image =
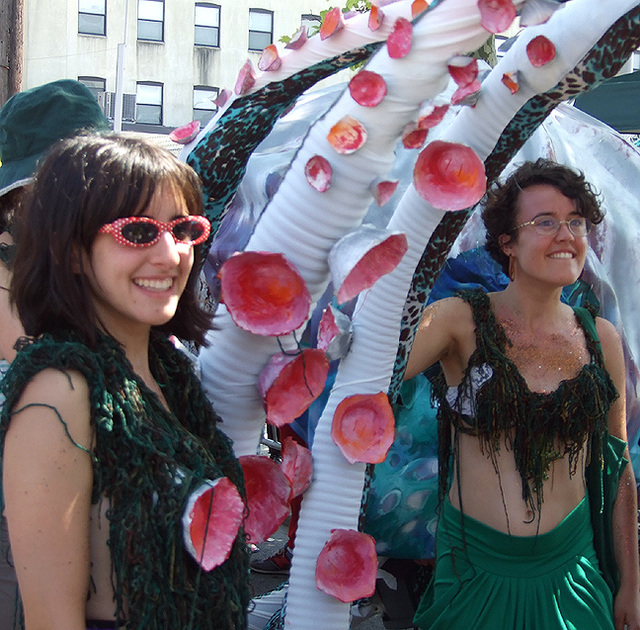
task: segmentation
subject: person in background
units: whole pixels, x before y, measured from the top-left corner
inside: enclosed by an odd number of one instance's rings
[[[228,438],[217,429],[218,418],[204,394],[189,359],[170,342],[169,335],[201,344],[212,320],[197,302],[197,277],[210,224],[203,216],[201,184],[193,170],[159,147],[138,139],[106,135],[79,137],[58,143],[39,167],[32,188],[22,206],[10,296],[27,334],[35,340],[20,349],[2,384],[7,399],[0,420],[4,500],[27,628],[144,628],[148,630],[240,630],[246,627],[246,610],[250,599],[248,553],[242,528],[231,535],[228,559],[206,572],[190,553],[183,527],[189,501],[207,484],[225,476],[244,497],[243,475]],[[224,527],[224,515],[214,514],[215,528],[204,519],[204,531],[214,536]]]
[[[571,307],[560,300],[562,288],[575,282],[583,271],[591,226],[603,220],[596,196],[582,174],[543,159],[526,163],[488,193],[483,219],[487,230],[487,249],[511,279],[506,289],[491,294],[475,288],[436,302],[426,308],[410,355],[405,378],[410,378],[438,363],[432,382],[438,409],[441,510],[437,533],[435,577],[416,614],[415,624],[422,629],[492,628],[497,630],[586,628],[639,630],[640,626],[640,583],[637,536],[636,485],[626,446],[625,367],[620,337],[612,324],[582,307]],[[602,505],[612,505],[608,513],[601,508],[602,488],[606,490]]]
[[[14,348],[17,339],[24,335],[21,323],[9,303],[8,289],[11,279],[11,263],[14,250],[13,218],[18,213],[22,198],[31,184],[36,166],[48,149],[58,140],[72,135],[81,130],[108,131],[109,124],[95,98],[86,86],[74,80],[58,80],[14,95],[0,110],[0,359],[0,379],[4,376],[16,352]],[[17,581],[8,536],[6,519],[3,515],[0,533],[0,627],[7,628],[15,613],[17,598]],[[5,399],[0,394],[0,406]]]

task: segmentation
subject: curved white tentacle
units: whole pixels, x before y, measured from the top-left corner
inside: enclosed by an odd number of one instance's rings
[[[332,440],[330,434],[333,413],[341,400],[348,395],[387,391],[393,368],[399,336],[399,327],[404,303],[416,265],[442,213],[430,207],[410,186],[397,208],[388,229],[407,231],[410,249],[395,270],[378,281],[371,290],[359,299],[354,320],[354,339],[350,354],[342,361],[330,397],[315,433],[313,450],[315,469],[314,483],[305,495],[298,527],[287,605],[286,627],[298,630],[315,628],[319,618],[325,630],[342,630],[348,627],[348,606],[318,591],[315,585],[315,559],[334,528],[357,528],[364,481],[364,464],[348,464]],[[470,145],[483,160],[492,150],[504,128],[524,103],[535,94],[553,87],[576,65],[615,20],[636,4],[630,0],[615,1],[604,6],[597,0],[576,0],[555,14],[548,24],[532,29],[517,42],[483,85],[482,96],[475,109],[467,108],[441,134],[445,139]],[[557,59],[543,68],[533,68],[526,58],[525,48],[527,41],[542,32],[557,45]],[[521,72],[521,91],[513,97],[501,82],[503,72],[516,69]]]
[[[403,59],[391,59],[383,47],[366,67],[383,76],[388,84],[388,96],[375,108],[362,107],[354,102],[347,90],[325,117],[314,125],[247,245],[246,250],[282,252],[296,266],[307,283],[314,303],[322,296],[329,281],[327,257],[331,248],[337,240],[360,224],[372,199],[370,184],[390,169],[393,161],[393,150],[405,125],[416,117],[421,102],[440,93],[448,81],[447,61],[454,55],[478,48],[489,34],[481,27],[475,0],[448,0],[423,16],[415,26],[412,52]],[[209,334],[210,346],[200,353],[204,388],[224,422],[223,429],[234,441],[236,455],[256,453],[265,415],[256,387],[257,375],[272,354],[279,350],[278,339],[259,338],[236,327],[224,307],[219,307],[215,322],[217,329]],[[347,114],[359,120],[369,132],[366,144],[353,155],[339,155],[328,143],[327,136],[332,126]],[[331,189],[320,194],[307,183],[304,172],[307,161],[317,153],[326,157],[333,166],[334,174]],[[279,338],[283,348],[295,348],[295,340],[291,336]]]

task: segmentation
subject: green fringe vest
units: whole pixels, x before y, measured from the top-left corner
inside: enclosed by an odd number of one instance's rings
[[[217,429],[218,418],[205,396],[188,359],[163,336],[153,330],[150,345],[150,363],[152,371],[173,413],[168,412],[157,397],[136,375],[118,343],[110,337],[102,336],[93,350],[76,340],[72,334],[43,336],[19,352],[2,386],[7,399],[0,421],[0,438],[2,445],[13,412],[25,387],[36,374],[47,368],[78,371],[84,375],[90,387],[91,420],[96,433],[95,449],[92,455],[94,471],[93,503],[108,499],[109,540],[116,598],[114,609],[119,623],[132,630],[239,630],[246,627],[246,610],[250,599],[247,549],[241,529],[227,561],[210,572],[204,572],[183,547],[181,518],[189,495],[205,481],[227,476],[245,494],[241,469],[232,452],[230,440]]]
[[[493,315],[488,295],[480,289],[462,291],[457,295],[471,305],[476,331],[476,349],[470,359],[458,391],[470,391],[470,371],[475,366],[490,365],[494,374],[476,391],[473,424],[467,424],[446,400],[447,383],[440,367],[431,377],[433,384],[433,397],[438,406],[439,493],[442,500],[451,484],[451,466],[458,456],[456,435],[461,432],[477,435],[484,449],[493,460],[498,474],[495,456],[504,440],[508,449],[512,452],[522,481],[523,501],[538,517],[543,501],[543,483],[554,460],[568,456],[571,470],[575,471],[580,451],[586,441],[587,463],[593,458],[600,463],[608,427],[608,410],[619,395],[606,370],[592,315],[585,308],[573,307],[585,333],[587,347],[591,359],[574,378],[563,381],[555,391],[548,394],[532,392],[516,367],[505,354],[508,340],[504,330]]]

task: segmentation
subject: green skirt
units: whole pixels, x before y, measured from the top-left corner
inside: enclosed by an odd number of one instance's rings
[[[437,532],[436,554],[437,560],[434,578],[422,600],[415,617],[415,625],[424,630],[486,629],[497,630],[613,630],[613,608],[611,592],[601,574],[593,543],[593,536],[588,499],[586,497],[558,526],[548,533],[529,537],[516,537],[498,531],[462,513],[445,500]]]

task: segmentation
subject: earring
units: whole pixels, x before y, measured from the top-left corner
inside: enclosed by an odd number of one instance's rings
[[[510,255],[509,258],[508,276],[511,282],[512,281],[513,281],[515,277],[515,257]]]

